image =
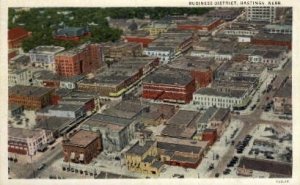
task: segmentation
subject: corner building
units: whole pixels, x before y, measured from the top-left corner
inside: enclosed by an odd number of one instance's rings
[[[102,52],[101,48],[99,44],[94,44],[86,43],[77,47],[61,53],[57,55],[56,55],[55,59],[56,69],[56,73],[61,76],[68,77],[89,73],[96,69],[100,67],[102,63]]]

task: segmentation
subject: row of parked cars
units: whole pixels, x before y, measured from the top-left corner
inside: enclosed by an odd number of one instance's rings
[[[252,136],[250,135],[246,135],[246,136],[243,141],[239,141],[237,145],[236,146],[237,153],[243,153],[243,152],[245,148],[249,143],[249,142],[252,138]]]

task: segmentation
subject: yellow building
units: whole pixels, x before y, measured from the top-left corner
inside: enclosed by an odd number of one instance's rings
[[[152,24],[142,29],[145,31],[149,32],[150,36],[156,36],[160,34],[161,33],[167,32],[170,26],[170,24],[164,23],[152,23]]]
[[[161,171],[163,167],[163,163],[162,163],[156,159],[157,153],[157,149],[155,146],[155,142],[153,141],[147,141],[145,142],[141,142],[137,143],[132,147],[131,147],[125,154],[126,165],[129,171],[135,172],[142,173],[146,175],[152,175],[159,176]]]

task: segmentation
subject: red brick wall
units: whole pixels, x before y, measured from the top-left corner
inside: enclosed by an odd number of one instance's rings
[[[140,37],[129,36],[125,36],[124,39],[124,40],[128,42],[140,43],[144,46],[142,47],[148,47],[148,46],[154,39],[155,38]]]
[[[211,70],[210,69],[206,71],[191,71],[191,74],[194,79],[195,79],[197,86],[198,87],[205,87],[212,82],[213,76],[213,74]]]
[[[216,141],[217,137],[217,133],[216,131],[212,131],[206,132],[204,131],[202,135],[202,141],[209,141],[209,145],[211,145]]]
[[[284,41],[268,40],[252,39],[251,43],[257,45],[266,45],[281,46],[287,46],[289,50],[290,49],[292,48],[291,41]]]
[[[166,99],[167,100],[182,101],[185,103],[189,103],[192,99],[193,93],[195,90],[195,82],[193,79],[190,83],[185,86],[178,86],[172,85],[174,86],[169,85],[157,84],[144,84],[143,87],[143,98],[150,99],[155,99],[162,100]]]
[[[57,74],[68,77],[88,73],[100,67],[101,65],[102,59],[102,55],[100,45],[95,44],[91,44],[86,47],[83,51],[73,56],[67,56],[60,55],[55,57],[56,69]],[[80,63],[82,60],[82,68]]]

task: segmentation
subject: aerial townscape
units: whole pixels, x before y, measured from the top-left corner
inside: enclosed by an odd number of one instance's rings
[[[165,7],[127,8],[9,8],[8,19],[8,174],[10,179],[117,179],[182,178],[292,178],[293,157],[292,133],[292,7],[265,7],[229,8],[169,8]]]

